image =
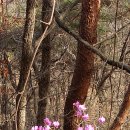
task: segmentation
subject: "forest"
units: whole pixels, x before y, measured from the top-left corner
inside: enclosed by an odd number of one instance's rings
[[[130,0],[0,0],[0,130],[130,130],[130,56]]]

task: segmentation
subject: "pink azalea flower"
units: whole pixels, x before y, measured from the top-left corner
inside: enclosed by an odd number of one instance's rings
[[[41,126],[34,126],[30,129],[33,130],[43,130],[45,129]]]
[[[73,107],[74,105],[77,109],[78,108],[80,104],[77,100],[77,102],[73,103]]]
[[[98,119],[98,120],[100,124],[103,124],[105,122],[105,118],[103,116]]]
[[[78,109],[82,111],[86,110],[86,109],[85,105],[79,105]]]
[[[48,119],[50,118],[45,118],[44,120],[44,124],[50,126],[51,126],[52,122]]]
[[[31,129],[31,130],[35,130],[34,125]]]
[[[86,109],[85,105],[81,105],[78,101],[76,103],[72,103],[74,104],[72,105],[76,107],[76,110],[81,111],[87,110]]]
[[[83,120],[86,121],[89,119],[89,115],[87,114],[86,114],[82,116]]]
[[[34,126],[30,129],[33,130],[38,130],[38,126]]]
[[[78,129],[76,130],[83,130],[83,127],[78,127]]]
[[[54,121],[53,124],[54,127],[57,128],[59,127],[60,123],[58,121]]]
[[[75,111],[75,116],[80,117],[83,115],[82,111]]]
[[[51,129],[49,125],[46,125],[43,130],[50,130]]]
[[[42,126],[39,126],[38,130],[44,130]]]
[[[84,110],[86,110],[86,109],[85,105],[81,105],[78,101],[75,103],[73,103],[73,107],[74,105],[76,109],[75,110],[75,114],[77,117],[81,117],[83,114]]]
[[[94,127],[91,125],[86,125],[85,128],[85,130],[94,130]]]

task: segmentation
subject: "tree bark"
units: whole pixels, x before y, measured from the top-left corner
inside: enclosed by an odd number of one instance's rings
[[[68,94],[65,105],[64,114],[64,130],[76,130],[75,117],[74,118],[73,103],[77,101],[78,101],[82,104],[84,103],[87,95],[88,89],[90,86],[91,79],[93,74],[94,64],[94,57],[93,53],[86,48],[85,45],[80,42],[78,44],[77,53],[76,64],[74,73],[71,85],[69,89]],[[96,32],[97,27],[98,17],[100,5],[100,0],[82,0],[82,8],[80,24],[80,30],[79,32],[81,37],[88,42],[93,45],[94,44],[97,42],[97,30]]]
[[[119,112],[111,127],[110,130],[121,130],[121,127],[125,121],[129,113],[130,107],[130,83],[127,91],[124,97],[124,100],[122,104]]]
[[[26,96],[27,95],[23,94],[24,89],[24,84],[27,77],[27,75],[30,64],[32,57],[33,50],[32,45],[32,41],[34,32],[35,22],[35,10],[36,0],[27,0],[26,17],[25,25],[24,30],[23,38],[22,55],[21,64],[20,77],[17,89],[17,94],[18,92],[16,99],[16,109],[18,108],[17,112],[16,113],[16,130],[25,130],[26,114]],[[22,95],[23,93],[22,97],[21,99],[21,93]]]
[[[50,49],[51,51],[50,42],[50,34],[48,34],[48,36],[43,40],[42,45],[42,64],[40,72],[41,72],[40,79],[38,80],[39,90],[39,99],[40,101],[38,103],[38,107],[37,120],[37,124],[39,125],[43,125],[43,118],[47,117],[46,116],[47,99],[48,89],[49,91],[50,75]],[[49,22],[50,16],[51,18],[51,8],[50,6],[52,2],[51,1],[53,0],[43,0],[42,5],[42,20],[45,22]],[[42,25],[43,33],[44,31],[46,26],[47,25],[43,24]],[[48,12],[49,10],[50,12]]]

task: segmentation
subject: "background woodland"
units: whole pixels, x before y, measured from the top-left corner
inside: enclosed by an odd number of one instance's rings
[[[76,130],[77,125],[75,121],[73,109],[73,103],[78,101],[87,105],[87,112],[90,116],[88,123],[98,127],[97,119],[103,115],[106,119],[106,123],[100,127],[100,130],[130,130],[130,116],[129,112],[130,108],[130,41],[130,2],[126,0],[66,0],[0,0],[0,130],[30,130],[33,125],[43,125],[43,118],[48,117],[51,119],[60,121],[61,127],[58,129],[65,130]]]

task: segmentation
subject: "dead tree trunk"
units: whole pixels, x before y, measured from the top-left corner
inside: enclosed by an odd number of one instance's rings
[[[124,100],[122,104],[119,112],[111,127],[110,130],[121,130],[121,127],[125,121],[129,113],[130,107],[130,84],[128,88],[128,89],[124,97]]]
[[[17,88],[17,92],[18,94],[16,98],[16,109],[18,108],[17,112],[16,113],[16,130],[25,130],[26,114],[26,94],[23,93],[24,89],[24,84],[27,77],[27,74],[32,57],[33,50],[32,47],[32,42],[34,30],[35,22],[35,8],[36,0],[27,0],[27,1],[26,18],[24,30],[23,39],[22,54],[21,65],[20,76],[19,83]],[[23,94],[22,97],[21,99],[21,94]]]
[[[88,89],[90,86],[91,79],[93,74],[94,64],[94,57],[93,53],[86,48],[85,45],[79,42],[78,45],[77,52],[77,56],[75,69],[71,85],[69,89],[68,94],[65,105],[64,114],[64,130],[76,130],[75,120],[74,116],[73,105],[74,102],[79,101],[80,103],[84,103],[85,100],[87,95]],[[97,30],[96,32],[97,26],[98,16],[100,4],[100,0],[82,0],[82,8],[80,24],[80,35],[83,39],[87,41],[91,44],[93,45],[94,44],[97,42]]]
[[[39,91],[39,99],[40,101],[38,103],[38,108],[37,119],[37,123],[38,125],[42,125],[43,123],[43,118],[47,117],[46,116],[46,112],[47,100],[47,96],[49,87],[50,79],[50,48],[51,50],[50,45],[50,34],[48,34],[48,36],[43,40],[42,45],[42,62],[41,71],[40,69],[41,74],[39,80],[38,79]],[[51,16],[51,9],[50,4],[51,6],[51,0],[47,1],[49,0],[43,0],[42,5],[43,3],[42,8],[42,20],[45,22],[49,22],[49,20]],[[43,33],[44,31],[46,26],[47,25],[43,24],[42,25]]]

